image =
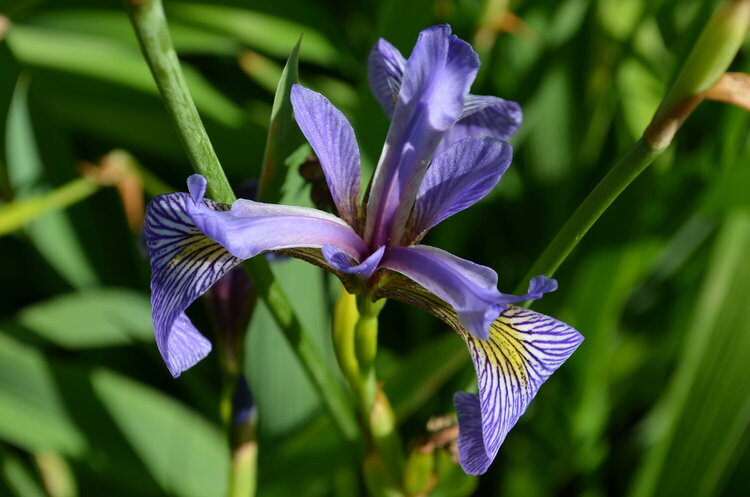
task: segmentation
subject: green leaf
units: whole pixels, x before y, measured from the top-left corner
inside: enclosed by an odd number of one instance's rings
[[[16,497],[46,497],[46,494],[28,467],[24,464],[20,458],[7,452],[0,454],[0,470],[3,479]]]
[[[226,6],[180,2],[166,5],[168,18],[213,29],[229,36],[261,52],[278,57],[286,57],[290,46],[304,32],[305,48],[300,55],[301,59],[328,67],[340,65],[341,56],[335,45],[324,35],[312,27],[284,18],[252,10]]]
[[[50,187],[43,182],[44,168],[38,150],[27,102],[29,81],[23,75],[16,85],[7,118],[6,133],[7,168],[10,186],[18,198],[22,199],[31,195],[44,193]],[[38,218],[27,226],[27,233],[35,247],[50,264],[72,285],[78,288],[96,284],[97,278],[81,246],[66,214],[61,211],[54,211]]]
[[[92,384],[97,395],[133,449],[139,456],[154,478],[168,494],[183,497],[217,497],[226,495],[226,479],[229,469],[229,454],[224,438],[219,429],[186,407],[167,396],[133,380],[108,370],[99,370],[92,373]]]
[[[86,76],[125,86],[149,94],[158,95],[158,91],[146,64],[137,48],[127,43],[120,42],[113,39],[68,31],[20,25],[16,24],[8,33],[7,41],[14,55],[21,61],[30,65]],[[212,86],[199,72],[188,66],[183,66],[186,80],[197,107],[202,113],[218,122],[230,127],[240,126],[245,120],[244,111]],[[54,51],[48,49],[52,46],[56,47]]]
[[[86,448],[86,442],[82,434],[70,418],[58,391],[55,378],[45,358],[36,350],[20,343],[0,332],[0,420],[0,438],[30,451],[49,449],[68,455],[81,455]]]
[[[41,12],[26,20],[28,24],[39,27],[73,31],[112,39],[137,45],[137,41],[127,17],[119,10],[87,9],[67,8],[65,9],[52,9]],[[234,56],[238,54],[241,48],[240,44],[228,37],[199,28],[175,22],[169,22],[169,28],[177,53],[208,54]]]
[[[260,429],[265,437],[281,436],[302,423],[322,406],[313,386],[265,306],[260,302],[256,308],[246,344],[246,369],[251,388],[259,409]],[[338,371],[330,339],[330,318],[326,310],[328,306],[325,300],[321,270],[305,262],[294,259],[272,264],[273,271],[282,287],[289,296],[295,312],[305,318],[305,324],[320,350],[324,351],[327,364],[331,371]]]
[[[298,60],[302,37],[293,48],[279,80],[273,104],[262,168],[258,196],[258,200],[263,202],[278,203],[284,195],[283,190],[288,171],[286,160],[293,150],[298,147],[301,141],[293,116],[293,111],[290,98],[291,88],[299,80],[298,71]]]
[[[628,131],[633,139],[639,138],[649,123],[660,103],[664,90],[663,82],[655,75],[639,60],[635,58],[628,58],[620,65],[616,76],[617,86]]]
[[[63,295],[22,309],[16,316],[16,322],[50,341],[66,348],[75,349],[123,345],[139,341],[153,341],[153,332],[150,301],[147,295],[130,290],[114,288],[99,288]]]
[[[644,497],[655,495],[687,495],[702,496],[719,495],[723,482],[733,467],[737,455],[747,445],[750,422],[750,400],[746,394],[750,389],[750,377],[747,373],[747,359],[750,355],[750,308],[747,304],[747,297],[750,293],[750,261],[747,257],[747,250],[750,245],[750,213],[736,211],[728,216],[715,243],[711,262],[700,294],[694,306],[690,329],[685,330],[684,349],[667,391],[652,415],[647,426],[652,445],[643,459],[630,495]]]

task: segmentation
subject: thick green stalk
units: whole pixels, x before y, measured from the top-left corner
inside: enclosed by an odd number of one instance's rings
[[[194,169],[208,180],[207,189],[210,197],[219,202],[231,203],[235,197],[205,130],[184,78],[168,29],[161,0],[126,0],[126,6],[143,52],[167,109]]]
[[[396,417],[387,397],[377,383],[375,364],[377,353],[378,317],[385,303],[385,299],[373,302],[370,295],[350,295],[343,287],[334,308],[333,325],[333,342],[339,364],[357,400],[361,428],[369,449],[364,462],[363,470],[368,491],[373,497],[402,495],[404,460],[403,448],[397,429]]]
[[[188,90],[168,30],[161,0],[126,0],[126,6],[143,52],[169,113],[184,144],[194,170],[207,178],[209,196],[218,202],[233,203],[235,197],[209,140]],[[246,262],[245,266],[260,296],[264,301],[312,380],[338,427],[347,440],[352,441],[358,437],[356,423],[348,398],[339,384],[328,369],[305,329],[295,315],[288,299],[276,281],[265,259],[257,257]]]

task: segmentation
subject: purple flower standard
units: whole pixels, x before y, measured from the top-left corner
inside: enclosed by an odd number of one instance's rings
[[[511,147],[503,141],[516,131],[521,117],[519,105],[494,97],[475,96],[467,93],[480,65],[472,46],[451,34],[449,26],[436,26],[422,31],[408,60],[384,40],[380,40],[370,55],[370,81],[376,96],[392,121],[365,206],[361,201],[359,153],[353,129],[342,113],[320,94],[295,84],[291,96],[296,120],[318,157],[339,216],[309,208],[266,204],[240,199],[230,206],[204,199],[206,180],[197,174],[188,179],[189,192],[159,196],[148,205],[146,237],[152,260],[152,301],[157,343],[169,370],[175,377],[205,356],[211,345],[195,328],[183,312],[193,301],[240,261],[266,252],[278,252],[308,260],[336,274],[351,293],[367,293],[374,299],[389,297],[422,307],[451,325],[467,343],[478,376],[478,395],[458,392],[454,397],[459,419],[459,460],[466,473],[481,474],[487,470],[509,430],[523,413],[543,382],[571,355],[583,339],[575,329],[553,318],[509,304],[538,298],[557,287],[556,282],[543,276],[534,277],[526,295],[518,296],[498,292],[496,272],[436,248],[419,244],[427,231],[446,218],[474,204],[493,188],[511,162]]]

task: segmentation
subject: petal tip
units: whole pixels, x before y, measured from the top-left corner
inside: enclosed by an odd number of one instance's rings
[[[205,177],[199,174],[194,174],[189,176],[187,180],[187,185],[192,199],[195,204],[199,204],[204,197],[207,185],[207,181]]]

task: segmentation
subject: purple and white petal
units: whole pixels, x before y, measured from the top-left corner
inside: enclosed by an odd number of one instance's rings
[[[353,226],[358,218],[360,183],[360,156],[353,128],[344,115],[323,95],[296,84],[292,88],[291,97],[295,118],[300,128],[312,147],[321,164],[331,194],[340,216]]]
[[[515,102],[492,96],[470,95],[466,97],[463,111],[461,116],[456,123],[445,136],[437,149],[436,154],[441,153],[455,143],[467,137],[480,135],[487,136],[506,141],[516,133],[522,121],[522,113],[520,105]]]
[[[327,245],[322,248],[322,253],[325,259],[331,267],[345,274],[354,274],[366,279],[370,277],[378,267],[385,251],[385,246],[382,246],[361,262],[353,261],[352,258],[335,246]]]
[[[187,213],[198,228],[206,235],[217,242],[237,258],[246,259],[267,251],[281,250],[291,248],[321,248],[326,245],[334,245],[351,257],[357,260],[364,259],[368,254],[367,248],[363,241],[346,222],[335,216],[325,212],[310,208],[261,203],[242,199],[233,203],[230,210],[219,211],[209,208],[202,202],[196,200],[203,197],[203,190],[196,185],[189,183],[194,202],[187,204]],[[199,179],[205,187],[205,179],[197,174],[190,177]]]
[[[461,392],[455,394],[454,401],[458,413],[459,429],[458,447],[460,464],[466,473],[476,475],[485,473],[496,455],[507,434],[525,411],[542,384],[579,346],[583,338],[575,329],[566,324],[545,315],[514,306],[508,306],[492,325],[489,341],[479,340],[467,333],[461,333],[469,349],[478,378],[478,395]]]
[[[399,241],[415,200],[418,190],[436,147],[446,133],[461,115],[465,98],[479,68],[478,57],[469,44],[451,34],[449,26],[435,26],[421,32],[413,51],[406,64],[398,99],[391,124],[380,159],[374,174],[367,207],[367,222],[365,230],[365,238],[371,250],[383,245],[394,245]]]
[[[427,231],[448,217],[472,205],[486,195],[497,183],[510,164],[513,150],[509,144],[489,137],[469,137],[455,144],[435,159],[425,175],[419,190],[415,206],[409,224],[410,232],[406,241],[412,243],[422,238]]]
[[[457,313],[460,324],[473,335],[483,340],[488,338],[490,325],[506,306],[499,302],[502,296],[497,289],[497,274],[491,269],[457,257],[440,249],[423,245],[415,245],[406,247],[389,247],[379,266],[389,268],[406,276],[453,307]]]
[[[368,79],[373,94],[389,118],[392,116],[397,102],[406,62],[400,51],[387,41],[381,38],[374,45],[370,53],[368,63]]]
[[[211,349],[211,343],[198,332],[184,312],[191,303],[240,262],[220,245],[204,235],[196,226],[188,213],[188,206],[195,202],[187,193],[175,193],[156,197],[148,205],[145,221],[144,233],[151,260],[151,290],[152,314],[158,348],[171,374],[176,377],[207,355]],[[201,199],[201,204],[206,210],[225,209],[229,206]]]

